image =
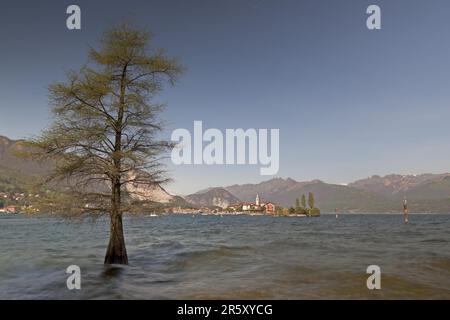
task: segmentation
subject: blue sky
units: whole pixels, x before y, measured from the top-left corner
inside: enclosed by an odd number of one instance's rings
[[[38,133],[51,121],[47,98],[47,85],[63,80],[66,69],[78,69],[85,63],[88,46],[95,45],[100,34],[107,26],[127,19],[154,32],[154,47],[165,47],[170,55],[179,57],[187,70],[175,87],[166,89],[157,99],[168,104],[163,118],[170,123],[166,131],[168,137],[174,128],[192,128],[194,120],[202,120],[205,128],[280,128],[280,170],[278,176],[302,180],[319,179],[334,183],[345,183],[374,174],[441,172],[449,172],[450,146],[450,18],[450,2],[445,0],[347,1],[243,0],[135,1],[43,1],[35,2],[17,0],[2,4],[0,15],[0,134],[13,138],[25,138]],[[175,181],[167,187],[172,191],[185,194],[210,186],[257,182],[271,178],[259,175],[259,166],[169,166],[170,174]],[[65,26],[65,9],[70,4],[78,4],[82,10],[82,31],[68,31]],[[382,30],[370,32],[366,27],[366,7],[377,3],[382,9]]]

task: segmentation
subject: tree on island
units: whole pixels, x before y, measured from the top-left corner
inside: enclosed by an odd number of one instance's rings
[[[309,192],[308,199],[309,210],[308,211],[310,216],[316,216],[320,215],[320,211],[319,209],[315,207],[315,198],[313,193],[311,192]]]
[[[142,204],[134,200],[126,186],[150,186],[167,181],[161,160],[171,146],[171,142],[157,138],[163,126],[158,116],[163,106],[153,102],[153,98],[163,87],[165,83],[173,84],[182,71],[182,67],[176,59],[168,58],[162,50],[153,50],[149,47],[151,38],[148,32],[133,28],[125,23],[105,31],[98,49],[91,49],[89,53],[89,64],[77,72],[68,73],[67,82],[54,84],[49,88],[54,121],[52,126],[31,142],[33,156],[49,157],[55,161],[55,167],[47,182],[64,183],[64,190],[47,197],[47,204],[54,210],[75,213],[105,213],[110,215],[110,237],[104,264],[127,264],[128,260],[124,237],[122,219],[123,213],[135,210]]]
[[[308,204],[310,209],[313,209],[315,207],[315,203],[314,194],[311,192],[309,192],[308,199]]]
[[[302,199],[298,198],[295,201],[295,207],[292,207],[293,210],[290,210],[290,213],[293,214],[306,214],[307,210],[306,207],[306,203],[301,202],[306,200],[304,200],[304,195],[300,198]]]
[[[291,207],[288,209],[288,213],[291,214],[299,214],[311,216],[316,216],[320,215],[320,211],[319,209],[315,207],[315,203],[314,194],[310,191],[308,197],[308,202],[309,208],[307,208],[306,203],[306,197],[304,193],[301,198],[297,198],[295,201],[295,207]]]
[[[301,204],[302,208],[306,209],[306,198],[304,193],[301,198]]]

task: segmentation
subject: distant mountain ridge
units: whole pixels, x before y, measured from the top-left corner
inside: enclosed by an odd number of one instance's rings
[[[331,212],[337,209],[341,211],[354,212],[400,212],[402,197],[407,196],[411,212],[433,212],[450,213],[450,173],[443,174],[401,175],[390,174],[384,177],[376,176],[356,181],[347,185],[329,184],[319,180],[299,182],[291,178],[276,178],[256,184],[233,185],[219,188],[228,191],[241,201],[254,201],[256,193],[264,199],[285,207],[293,206],[296,199],[311,192],[315,194],[316,204],[324,212]],[[209,193],[215,188],[208,188]]]
[[[219,188],[209,188],[187,196],[185,198],[186,201],[192,204],[199,206],[214,207],[218,207],[225,208],[232,204],[240,202],[240,199],[235,196],[230,192],[223,188],[217,187]]]
[[[5,168],[16,171],[23,175],[40,176],[49,172],[52,167],[52,163],[49,161],[45,161],[39,162],[34,160],[17,157],[16,153],[23,151],[25,140],[11,140],[4,136],[0,136],[0,167]]]
[[[314,192],[316,203],[323,212],[332,211],[336,208],[348,211],[359,211],[363,212],[370,208],[376,211],[383,209],[382,201],[382,197],[366,191],[351,187],[333,184],[329,184],[319,180],[298,182],[291,178],[284,179],[280,178],[275,178],[255,185],[247,184],[224,187],[229,191],[239,197],[243,200],[248,201],[253,199],[257,193],[264,199],[285,207],[289,207],[295,205],[295,200],[304,194],[307,196],[309,192]]]
[[[450,177],[450,173],[445,173],[443,174],[431,174],[409,175],[390,174],[383,177],[377,175],[364,179],[359,180],[349,184],[348,186],[350,186],[384,195],[390,196],[405,193],[407,193],[415,188],[434,182],[441,181],[447,177]]]

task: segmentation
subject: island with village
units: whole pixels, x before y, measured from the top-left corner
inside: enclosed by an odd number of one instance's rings
[[[305,202],[306,197],[303,194],[301,198],[297,199],[295,205],[288,208],[277,205],[270,201],[263,200],[257,193],[254,202],[241,202],[230,204],[224,208],[207,206],[195,208],[179,207],[164,208],[164,213],[185,214],[220,215],[238,215],[267,216],[320,216],[320,209],[314,206],[314,196],[311,192],[309,196],[310,207],[308,208]]]

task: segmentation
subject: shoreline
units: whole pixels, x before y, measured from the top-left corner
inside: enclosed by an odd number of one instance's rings
[[[129,217],[143,217],[154,218],[168,216],[190,216],[194,217],[209,216],[215,216],[219,217],[230,216],[271,217],[274,218],[317,218],[323,215],[326,216],[335,216],[336,214],[332,212],[327,212],[323,213],[319,216],[310,216],[302,214],[283,215],[271,214],[259,214],[237,213],[191,213],[187,212],[185,213],[137,213],[129,214],[125,213],[124,216]],[[4,213],[0,213],[0,217],[22,216],[31,217],[58,217],[67,219],[84,218],[100,218],[108,215],[107,213],[103,214],[88,214],[71,216],[58,213],[27,213],[23,212],[9,213]],[[398,215],[400,216],[404,214],[400,212],[354,212],[350,213],[339,213],[339,219],[340,219],[346,216],[373,215]],[[409,213],[409,215],[450,215],[450,212],[446,213],[432,212],[417,212],[415,213]]]

